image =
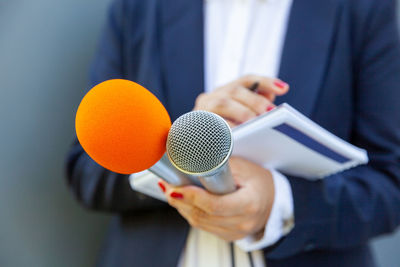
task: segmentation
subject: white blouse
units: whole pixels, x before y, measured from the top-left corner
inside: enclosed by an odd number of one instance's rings
[[[204,32],[205,40],[205,91],[209,92],[220,86],[228,83],[246,74],[253,74],[271,77],[277,77],[279,69],[286,31],[292,0],[204,0],[205,22]],[[275,197],[270,217],[264,231],[264,235],[259,241],[250,236],[236,242],[233,246],[235,265],[242,267],[250,266],[261,267],[265,266],[263,255],[260,249],[273,244],[290,231],[294,224],[288,226],[285,222],[293,217],[293,199],[290,185],[286,177],[272,169],[275,191]],[[206,232],[192,228],[189,234],[185,248],[181,256],[178,267],[217,267],[232,266],[230,244]],[[252,263],[251,263],[247,251],[251,251]]]

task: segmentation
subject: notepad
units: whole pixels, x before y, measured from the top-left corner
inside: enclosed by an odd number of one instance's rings
[[[368,157],[366,151],[353,145],[334,135],[303,115],[288,104],[284,103],[267,113],[245,123],[233,129],[233,136],[234,142],[233,155],[241,156],[267,168],[273,168],[285,174],[310,179],[320,179],[330,175],[368,162]]]

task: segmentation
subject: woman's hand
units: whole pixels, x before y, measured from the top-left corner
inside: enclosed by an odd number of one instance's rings
[[[251,234],[255,234],[263,230],[269,217],[274,199],[274,187],[272,175],[269,171],[249,161],[236,157],[232,157],[230,161],[230,166],[233,176],[238,188],[235,192],[224,195],[214,195],[199,187],[193,186],[174,187],[160,180],[159,185],[164,191],[170,205],[176,208],[181,215],[188,221],[191,226],[207,231],[216,235],[227,241],[237,240]]]
[[[273,103],[276,96],[282,95],[288,92],[289,88],[288,84],[276,79],[253,75],[247,75],[236,80],[230,83],[220,87],[209,93],[203,93],[198,96],[195,102],[194,110],[204,110],[216,113],[222,117],[233,127],[268,111],[274,107]],[[248,89],[256,83],[258,83],[257,92],[253,92]]]

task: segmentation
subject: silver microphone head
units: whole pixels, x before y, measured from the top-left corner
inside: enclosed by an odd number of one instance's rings
[[[232,150],[232,134],[229,126],[223,118],[213,113],[205,111],[192,111],[181,116],[173,123],[170,129],[167,140],[167,154],[171,162],[176,168],[185,173],[196,176],[209,175],[215,172],[228,160]]]

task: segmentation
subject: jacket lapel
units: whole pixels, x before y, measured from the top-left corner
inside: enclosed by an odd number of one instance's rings
[[[203,23],[203,0],[175,0],[173,1],[161,1],[161,39],[161,62],[164,74],[163,78],[165,89],[164,94],[166,97],[167,108],[170,114],[172,120],[174,120],[180,115],[192,109],[196,98],[203,91],[204,83],[204,66]]]
[[[283,80],[291,85],[289,93],[277,99],[277,104],[287,102],[295,107],[300,111],[307,116],[311,116],[315,102],[317,99],[319,89],[323,86],[322,82],[327,69],[327,65],[334,38],[336,21],[340,12],[338,1],[328,0],[294,0],[293,3],[287,30],[285,44],[283,49],[279,77]]]
[[[336,22],[341,10],[337,0],[294,0],[289,20],[285,42],[283,49],[279,77],[292,86],[289,93],[277,99],[277,104],[287,102],[295,107],[307,116],[311,115],[319,90],[322,86],[323,79],[327,69],[327,65],[334,38]],[[161,62],[164,74],[163,78],[167,107],[173,120],[178,116],[191,110],[197,95],[204,91],[204,56],[203,23],[203,0],[174,0],[173,5],[168,1],[161,1],[161,52]]]

